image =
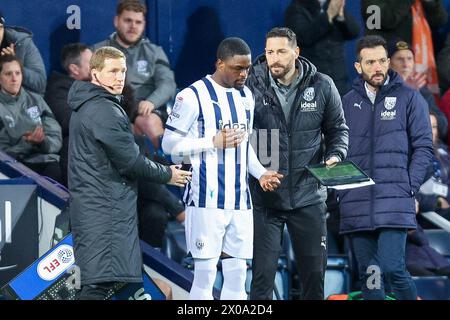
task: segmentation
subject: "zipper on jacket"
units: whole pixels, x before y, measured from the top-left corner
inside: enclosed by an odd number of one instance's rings
[[[288,178],[289,200],[289,204],[292,210],[293,208],[293,195],[291,174],[292,170],[291,155],[292,152],[291,147],[292,143],[291,142],[291,125],[292,121],[288,121],[285,116],[278,98],[275,93],[271,99],[273,103],[270,108],[276,109],[280,109],[276,111],[281,114],[281,121],[283,126],[286,130],[288,137]],[[293,119],[292,118],[296,104],[298,101],[298,91],[297,95],[292,105],[291,109],[289,113],[289,119]]]
[[[296,95],[295,97],[289,113],[289,117],[290,121],[288,122],[286,119],[288,138],[288,145],[289,143],[288,151],[288,155],[289,159],[288,164],[288,174],[289,178],[288,180],[289,190],[289,200],[291,209],[294,209],[293,193],[292,182],[292,143],[291,141],[292,137],[291,131],[292,133],[292,124],[294,117],[295,112],[300,98],[300,91],[304,91],[304,86],[300,85],[297,89]]]
[[[370,171],[370,177],[373,177],[374,152],[374,135],[375,115],[375,106],[376,98],[374,103],[372,103],[371,122],[371,144]],[[371,192],[370,209],[370,213],[369,211],[370,216],[370,220],[372,231],[374,228],[374,192],[374,186],[371,186]]]

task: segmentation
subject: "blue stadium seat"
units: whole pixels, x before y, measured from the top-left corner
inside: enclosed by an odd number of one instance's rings
[[[432,246],[435,250],[444,255],[450,255],[450,234],[447,232],[443,230],[437,229],[424,229],[425,233],[429,241],[431,248]]]
[[[424,300],[450,300],[450,280],[445,276],[437,276],[433,277],[413,277],[413,279],[417,288],[417,292],[419,297]]]
[[[335,294],[339,294],[348,293],[350,290],[350,284],[351,278],[349,265],[347,256],[341,255],[329,255],[327,261],[327,267],[325,275],[324,294],[325,298],[331,295]]]
[[[182,264],[184,258],[186,257],[187,253],[185,234],[184,226],[175,221],[169,221],[164,238],[161,252],[171,259],[178,263]]]

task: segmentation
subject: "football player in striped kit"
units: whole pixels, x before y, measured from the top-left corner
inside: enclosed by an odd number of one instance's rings
[[[251,198],[248,183],[248,173],[257,179],[264,191],[273,191],[280,183],[281,175],[274,171],[268,171],[259,162],[249,140],[253,121],[254,97],[250,90],[244,85],[251,65],[251,51],[247,44],[240,38],[227,38],[220,43],[217,52],[216,70],[213,75],[208,75],[183,90],[177,95],[175,104],[167,122],[162,145],[165,152],[174,156],[184,156],[184,162],[190,161],[191,166],[192,180],[186,189],[184,200],[186,205],[186,237],[188,251],[192,254],[195,264],[194,279],[190,294],[190,299],[213,299],[212,290],[216,275],[218,259],[222,257],[222,268],[224,280],[220,299],[248,299],[245,291],[246,269],[246,259],[252,259],[253,241],[253,219]]]

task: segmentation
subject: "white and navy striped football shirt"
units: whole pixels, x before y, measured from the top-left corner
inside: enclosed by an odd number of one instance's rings
[[[252,209],[251,198],[248,184],[249,148],[251,148],[248,137],[251,132],[254,108],[254,98],[250,90],[246,86],[239,90],[220,86],[208,75],[180,92],[176,97],[176,101],[166,125],[166,129],[186,137],[178,143],[191,144],[191,146],[183,145],[183,150],[198,149],[200,142],[206,143],[208,147],[199,152],[193,152],[188,156],[192,166],[192,181],[187,185],[184,200],[187,206],[193,206],[203,208],[212,208],[242,210]],[[248,134],[246,139],[236,148],[219,149],[212,146],[212,138],[219,130],[227,128],[238,128],[247,130]],[[265,170],[257,160],[255,155],[257,169],[251,171],[265,172]]]

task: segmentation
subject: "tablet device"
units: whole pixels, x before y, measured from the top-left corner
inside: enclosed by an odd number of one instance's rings
[[[343,161],[331,166],[326,166],[325,164],[321,164],[306,166],[306,170],[308,170],[322,185],[327,186],[332,186],[350,184],[363,182],[370,181],[370,177],[364,172],[355,164],[351,161]]]

